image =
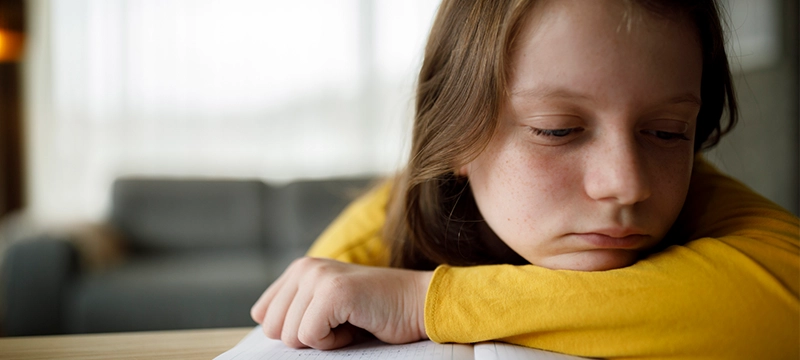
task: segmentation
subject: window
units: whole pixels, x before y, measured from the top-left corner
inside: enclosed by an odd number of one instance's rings
[[[406,155],[412,111],[413,87],[423,48],[438,1],[319,0],[291,1],[227,0],[38,0],[30,2],[31,26],[27,67],[27,107],[29,156],[29,205],[36,215],[64,220],[98,219],[105,214],[111,182],[118,176],[132,175],[260,178],[277,182],[297,178],[389,173],[399,167]]]

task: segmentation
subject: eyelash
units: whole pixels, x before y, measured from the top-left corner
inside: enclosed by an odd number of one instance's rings
[[[661,140],[667,141],[680,140],[690,140],[682,133],[677,133],[662,131],[652,130],[642,131],[654,136]]]
[[[555,129],[540,129],[531,127],[530,129],[534,134],[538,136],[553,137],[565,137],[573,133],[579,132],[583,130],[582,128],[577,128]]]
[[[529,130],[536,136],[542,137],[542,138],[555,140],[564,138],[581,132],[585,129],[579,127],[559,129],[542,129],[530,127]],[[642,130],[641,133],[652,136],[661,141],[668,143],[674,143],[682,141],[689,141],[690,139],[683,133],[654,130]]]

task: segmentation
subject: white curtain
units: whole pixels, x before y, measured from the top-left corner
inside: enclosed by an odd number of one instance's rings
[[[406,156],[413,103],[413,86],[438,0],[314,0],[292,1],[232,0],[33,0],[29,2],[30,28],[25,71],[29,211],[39,218],[67,221],[102,219],[107,208],[110,185],[116,177],[132,175],[186,177],[258,178],[276,182],[300,178],[389,173],[399,168]]]

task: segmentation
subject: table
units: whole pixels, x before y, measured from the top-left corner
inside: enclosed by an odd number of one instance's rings
[[[148,359],[212,359],[234,346],[251,331],[252,327],[238,328],[164,331],[66,335],[18,337],[0,338],[0,359]]]

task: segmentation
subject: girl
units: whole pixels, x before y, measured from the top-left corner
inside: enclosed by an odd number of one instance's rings
[[[696,153],[713,144],[736,122],[736,107],[715,1],[530,0],[445,0],[441,5],[428,42],[419,81],[411,158],[401,175],[352,204],[317,241],[306,257],[293,263],[253,306],[251,314],[269,336],[294,347],[335,348],[351,343],[354,332],[361,328],[388,342],[399,343],[428,338],[438,342],[466,343],[495,340],[588,357],[645,357],[798,358],[800,332],[799,219],[712,168]],[[719,121],[726,104],[731,121],[724,128]]]

